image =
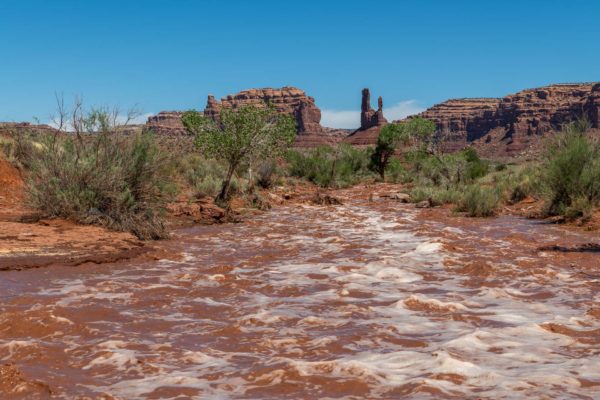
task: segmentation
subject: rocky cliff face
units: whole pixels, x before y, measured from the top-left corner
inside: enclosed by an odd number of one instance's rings
[[[370,92],[368,88],[364,88],[362,91],[361,112],[361,125],[360,130],[366,130],[372,127],[376,126],[380,126],[388,123],[383,114],[383,101],[381,95],[378,99],[378,110],[371,109]]]
[[[164,111],[148,118],[146,125],[146,129],[150,130],[157,134],[162,135],[166,134],[169,135],[182,135],[186,134],[186,131],[181,120],[183,112],[175,111]]]
[[[381,95],[378,99],[378,110],[371,109],[370,92],[368,88],[362,89],[361,112],[361,127],[343,140],[355,146],[366,146],[376,144],[382,125],[383,126],[388,122],[385,118],[383,112],[383,101]]]
[[[21,122],[17,123],[13,122],[0,122],[0,135],[6,135],[27,133],[38,134],[43,134],[52,133],[56,132],[56,129],[48,125],[42,124],[33,124],[26,122]]]
[[[244,90],[236,94],[226,96],[219,101],[212,95],[208,96],[204,114],[215,121],[219,120],[220,114],[223,109],[234,109],[246,105],[253,105],[261,107],[271,104],[278,112],[290,115],[294,118],[297,124],[298,134],[295,147],[314,147],[319,145],[336,143],[348,133],[343,130],[325,128],[320,125],[321,111],[316,105],[314,99],[298,88],[288,86],[278,89],[269,88]],[[182,112],[162,112],[149,118],[146,127],[159,134],[169,134],[174,135],[185,134],[185,130],[181,121]]]
[[[270,88],[245,90],[236,94],[226,96],[219,102],[212,96],[208,96],[207,104],[204,111],[205,115],[217,121],[222,109],[233,109],[248,105],[254,105],[259,107],[263,107],[270,103],[278,112],[293,116],[297,123],[298,133],[317,133],[323,131],[320,124],[321,114],[320,109],[316,106],[313,98],[306,95],[305,92],[297,88],[288,86],[280,89],[274,89]]]
[[[581,117],[587,117],[594,128],[599,128],[600,112],[600,84],[586,83],[582,84],[561,84],[526,90],[498,99],[491,98],[450,100],[434,106],[419,115],[432,120],[437,124],[442,147],[445,151],[454,151],[471,144],[480,149],[483,154],[489,156],[512,156],[527,155],[538,147],[542,137],[560,130],[563,125]]]

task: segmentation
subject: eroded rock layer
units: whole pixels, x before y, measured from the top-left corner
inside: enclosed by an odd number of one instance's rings
[[[220,102],[216,101],[214,97],[209,95],[204,113],[215,120],[218,120],[222,108],[233,109],[246,105],[254,105],[260,107],[270,104],[279,112],[293,116],[297,123],[299,133],[307,132],[316,133],[323,131],[320,124],[321,116],[320,109],[315,105],[314,98],[306,95],[305,92],[295,87],[288,86],[280,89],[265,88],[263,89],[251,89],[242,91],[236,94],[223,97]]]
[[[600,84],[584,83],[580,84],[560,84],[525,90],[502,98],[454,99],[438,104],[423,112],[420,116],[434,121],[437,125],[439,138],[445,151],[456,151],[472,143],[483,153],[490,156],[511,156],[528,155],[535,151],[539,145],[542,137],[557,131],[565,124],[582,117],[589,119],[593,128],[599,128],[600,112]]]
[[[48,125],[44,124],[33,124],[26,122],[0,122],[0,135],[28,133],[37,134],[52,133],[56,132],[56,129]]]
[[[388,123],[383,113],[383,103],[382,96],[378,97],[378,106],[377,110],[372,109],[370,99],[370,92],[368,88],[362,89],[361,112],[361,124],[360,128],[351,133],[344,141],[354,146],[358,146],[362,147],[366,146],[375,145],[378,137],[383,126]]]
[[[181,119],[183,112],[175,111],[164,111],[159,113],[156,115],[150,116],[146,124],[146,128],[159,135],[163,134],[178,135],[187,134]]]
[[[314,99],[298,88],[287,86],[279,89],[269,88],[244,90],[236,94],[225,96],[219,101],[212,95],[208,96],[204,114],[218,122],[222,109],[234,109],[246,105],[252,105],[263,107],[270,103],[278,112],[290,115],[296,120],[298,134],[295,147],[311,147],[336,143],[349,133],[344,130],[325,128],[320,125],[321,111],[316,105]],[[167,134],[176,135],[185,134],[185,129],[181,121],[182,112],[172,111],[170,112],[162,112],[149,118],[146,127],[158,134]]]

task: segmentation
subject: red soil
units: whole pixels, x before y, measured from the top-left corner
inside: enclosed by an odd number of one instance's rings
[[[26,223],[22,221],[32,220],[32,211],[24,207],[24,184],[20,171],[5,160],[0,159],[0,270],[29,268],[54,264],[69,265],[78,265],[86,262],[103,263],[134,257],[145,251],[147,246],[128,233],[116,233],[99,227],[78,225],[72,222],[60,219],[40,220],[34,223]]]

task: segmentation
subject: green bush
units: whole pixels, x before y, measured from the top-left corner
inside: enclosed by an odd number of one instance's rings
[[[399,159],[395,158],[391,159],[387,166],[385,175],[387,180],[393,183],[404,183],[410,180],[408,172],[404,167]]]
[[[203,179],[198,182],[194,187],[195,197],[199,198],[208,197],[215,197],[219,193],[221,186],[221,180],[211,175],[209,175]]]
[[[422,152],[414,152],[407,154],[407,161],[412,162],[413,166],[414,180],[421,185],[447,186],[468,184],[488,174],[489,170],[489,164],[480,159],[474,149],[468,148],[460,152],[438,156]]]
[[[256,180],[257,184],[264,189],[268,189],[272,187],[274,183],[275,174],[276,166],[273,161],[268,161],[262,163],[258,168]]]
[[[494,215],[500,203],[500,197],[498,191],[492,188],[475,185],[471,185],[466,190],[458,202],[456,210],[462,212],[466,212],[466,215],[472,217],[489,217]]]
[[[372,149],[358,149],[346,144],[343,144],[336,147],[321,147],[305,151],[290,150],[287,154],[286,159],[288,166],[288,173],[292,176],[306,179],[322,187],[347,187],[368,179],[373,179],[375,175],[369,168]]]
[[[41,150],[43,146],[38,142],[34,138],[31,134],[21,132],[19,133],[14,133],[9,137],[0,137],[0,152],[4,154],[5,158],[15,165],[20,168],[30,168],[29,162],[35,158],[37,152]]]
[[[192,188],[196,197],[215,197],[219,192],[221,188],[221,183],[225,174],[225,166],[213,159],[207,159],[197,154],[190,154],[178,160],[176,168],[177,172],[184,180],[186,185]]]
[[[542,168],[542,182],[547,193],[547,199],[546,210],[549,215],[564,215],[570,217],[583,215],[592,208],[600,205],[600,145],[584,135],[586,125],[580,121],[565,127],[563,133],[555,138],[548,148]]]
[[[411,202],[418,203],[425,200],[430,200],[432,205],[434,206],[457,203],[461,197],[461,193],[457,189],[451,188],[429,187],[417,187],[411,190],[410,194]]]
[[[159,239],[167,236],[163,218],[164,206],[170,195],[170,179],[166,161],[154,141],[154,137],[148,134],[127,136],[104,132],[86,136],[45,136],[34,157],[27,160],[30,166],[27,184],[28,202],[45,215],[68,218],[81,223],[102,225],[115,230],[130,231],[142,239]]]

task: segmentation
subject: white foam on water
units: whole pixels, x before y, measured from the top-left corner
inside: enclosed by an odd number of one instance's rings
[[[34,341],[30,340],[12,340],[2,343],[0,341],[0,349],[6,349],[9,354],[1,359],[4,360],[10,360],[14,356],[16,352],[22,349],[33,347],[38,347],[38,343]]]
[[[321,387],[311,386],[305,378],[315,376],[321,381],[347,379],[364,383],[369,389],[368,398],[390,398],[389,391],[406,385],[426,385],[452,397],[477,398],[594,397],[593,389],[582,387],[577,378],[600,381],[599,354],[593,346],[543,328],[544,323],[555,323],[580,331],[593,331],[600,323],[572,305],[574,297],[598,301],[600,296],[578,282],[577,277],[551,264],[528,275],[491,282],[481,279],[481,288],[464,284],[471,278],[444,265],[451,256],[442,244],[454,236],[479,242],[481,257],[492,257],[490,268],[519,273],[519,262],[534,262],[530,255],[512,255],[509,242],[496,240],[491,229],[489,234],[420,221],[416,210],[399,206],[397,212],[353,205],[323,209],[319,207],[285,208],[257,217],[259,224],[211,227],[210,235],[203,234],[201,226],[180,240],[187,245],[181,261],[161,261],[103,272],[97,275],[52,281],[37,293],[48,299],[50,311],[59,306],[61,329],[69,329],[68,310],[96,303],[121,317],[114,322],[109,315],[90,322],[92,337],[114,337],[82,352],[77,348],[87,339],[70,336],[49,337],[40,346],[66,346],[94,383],[86,386],[93,394],[108,393],[119,398],[144,399],[160,387],[192,388],[200,391],[199,398],[262,398],[260,388],[295,382],[307,391],[305,397],[328,397]],[[0,344],[11,356],[35,343],[23,340]],[[226,274],[207,273],[213,266],[233,266]],[[546,286],[551,295],[537,301],[533,293]],[[457,382],[438,378],[434,375],[457,376]],[[139,361],[153,368],[141,369]]]

